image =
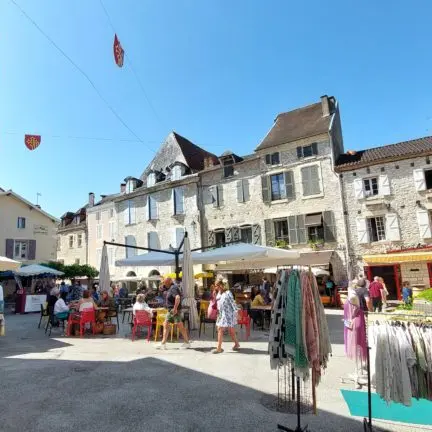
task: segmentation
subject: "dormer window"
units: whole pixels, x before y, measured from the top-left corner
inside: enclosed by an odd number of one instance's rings
[[[171,180],[178,180],[183,176],[184,172],[184,168],[180,165],[176,165],[172,168],[171,173]]]
[[[136,181],[132,179],[131,179],[127,181],[126,186],[126,193],[131,193],[135,190],[136,186]]]
[[[155,185],[156,183],[156,174],[154,173],[150,173],[147,178],[147,187],[151,187]]]
[[[223,170],[224,178],[226,178],[230,177],[234,175],[234,161],[232,158],[228,158],[223,161]]]

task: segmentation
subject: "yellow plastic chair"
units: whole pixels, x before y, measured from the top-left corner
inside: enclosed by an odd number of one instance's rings
[[[160,328],[164,326],[163,325],[166,319],[167,313],[168,315],[168,310],[163,308],[161,308],[156,310],[156,322],[155,337],[155,341],[156,343],[158,337]],[[173,339],[174,326],[176,326],[177,330],[177,341],[179,337],[179,330],[177,325],[172,323],[168,325],[172,326],[171,327],[171,343]]]
[[[200,303],[200,308],[199,315],[200,317],[202,313],[206,316],[207,316],[208,308],[210,304],[210,301],[205,300],[201,300]]]

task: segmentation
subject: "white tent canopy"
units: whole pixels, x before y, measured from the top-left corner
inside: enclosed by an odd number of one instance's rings
[[[139,266],[171,266],[175,265],[175,259],[174,254],[170,253],[158,252],[150,252],[142,254],[133,256],[125,259],[117,260],[115,264],[118,266],[126,266],[130,267]],[[182,258],[182,254],[180,254],[180,261]]]
[[[311,269],[312,273],[316,276],[322,276],[326,275],[326,276],[330,275],[330,271],[315,267],[312,267]],[[277,274],[278,269],[277,267],[273,267],[271,268],[267,268],[263,270],[263,273],[270,274]]]
[[[32,264],[24,267],[21,267],[19,271],[14,272],[19,276],[25,277],[32,276],[36,276],[46,274],[48,274],[56,276],[60,276],[64,275],[64,273],[48,267],[42,265],[36,264]]]
[[[152,276],[148,277],[140,276],[119,276],[117,277],[113,277],[111,280],[115,282],[131,282],[150,281],[158,281],[162,280],[162,276]]]
[[[12,271],[17,269],[21,266],[21,262],[17,261],[11,259],[6,257],[0,256],[0,271]]]

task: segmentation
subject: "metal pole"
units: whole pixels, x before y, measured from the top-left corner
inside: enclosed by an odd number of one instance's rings
[[[142,247],[131,245],[124,244],[111,242],[104,241],[104,244],[134,249],[140,250],[144,250],[154,252],[167,253],[165,254],[175,255],[175,252],[171,251],[155,249],[151,248]]]
[[[180,269],[179,268],[179,252],[177,249],[175,252],[175,266],[176,282],[179,280]]]

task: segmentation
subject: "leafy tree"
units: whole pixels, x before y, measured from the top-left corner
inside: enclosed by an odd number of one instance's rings
[[[55,261],[51,261],[46,264],[46,266],[64,273],[64,277],[70,279],[76,277],[82,277],[93,278],[97,277],[99,273],[97,269],[87,264],[83,265],[75,264],[69,265],[65,265],[59,262]]]

